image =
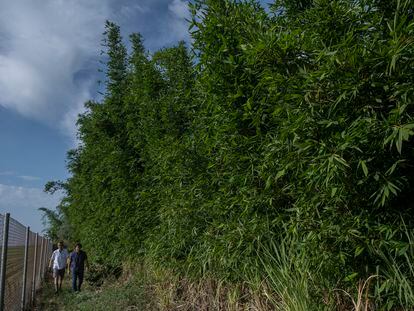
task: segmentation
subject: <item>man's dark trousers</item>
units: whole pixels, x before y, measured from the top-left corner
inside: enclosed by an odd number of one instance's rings
[[[84,272],[76,269],[72,269],[72,287],[73,291],[79,291],[81,290],[81,286],[83,282]]]

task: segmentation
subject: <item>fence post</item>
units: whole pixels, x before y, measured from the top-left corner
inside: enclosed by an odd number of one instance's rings
[[[8,244],[9,222],[10,214],[6,212],[4,219],[3,234],[2,249],[0,279],[1,277],[0,284],[0,310],[2,311],[4,310],[4,306],[5,284],[6,274],[7,256]]]
[[[43,262],[44,244],[44,238],[42,237],[40,237],[41,244],[40,247],[39,268],[38,276],[38,280],[40,281],[42,280],[43,266]]]
[[[44,258],[45,260],[46,248],[45,239],[43,236],[42,241],[42,250],[43,248],[42,257],[42,261],[41,268],[42,266],[41,275],[41,280],[45,279],[44,278],[45,265],[45,261]]]
[[[48,265],[49,259],[51,255],[51,251],[50,240],[48,237],[47,242],[47,251],[45,259],[46,267],[45,275],[47,275],[48,271]]]
[[[46,247],[45,263],[46,267],[45,265],[45,277],[46,277],[48,269],[48,262],[50,255],[49,240],[48,238],[46,241],[47,249]]]
[[[47,258],[49,253],[48,248],[48,240],[49,239],[45,238],[45,244],[44,261],[43,277],[45,280],[47,270],[47,266],[48,266],[47,262]]]
[[[32,280],[32,288],[31,299],[31,303],[33,304],[35,299],[36,285],[36,273],[37,257],[38,239],[38,233],[36,233],[35,238],[34,257],[33,271]]]
[[[25,310],[26,306],[26,295],[27,275],[27,267],[28,261],[29,241],[29,237],[30,227],[26,227],[26,232],[25,249],[24,256],[23,275],[22,291],[21,304],[21,310]]]

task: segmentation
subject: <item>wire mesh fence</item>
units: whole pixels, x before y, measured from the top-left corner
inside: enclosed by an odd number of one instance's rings
[[[52,244],[50,240],[30,231],[30,228],[23,225],[8,215],[10,214],[0,215],[1,266],[0,275],[0,310],[12,311],[19,310],[29,310],[34,301],[36,291],[40,286],[46,272],[48,259],[52,250]]]

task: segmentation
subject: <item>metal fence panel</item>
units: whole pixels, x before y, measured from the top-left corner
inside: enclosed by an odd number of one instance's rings
[[[26,280],[26,287],[27,285],[26,292],[26,304],[30,304],[32,301],[32,292],[33,286],[32,279],[34,268],[34,263],[35,243],[35,233],[31,232],[29,232],[29,243],[28,262]]]
[[[4,220],[4,216],[0,214],[0,259],[2,255],[2,248],[3,234]]]
[[[43,247],[44,240],[40,235],[39,238],[37,255],[37,264],[36,283],[36,289],[39,289],[41,284],[41,276],[43,272],[42,269],[42,265]]]
[[[40,287],[45,275],[48,265],[48,260],[51,254],[51,242],[46,238],[32,232],[26,227],[11,217],[9,219],[8,229],[3,234],[3,229],[8,227],[3,225],[5,224],[5,215],[0,215],[0,251],[1,265],[3,273],[0,272],[0,293],[4,291],[4,297],[0,296],[0,311],[5,310],[9,311],[20,310],[25,310],[29,308],[34,300],[36,291]],[[25,256],[26,244],[27,242],[27,259]],[[25,282],[25,290],[22,289]],[[26,270],[24,270],[26,259]],[[6,248],[3,250],[3,243]],[[25,276],[24,271],[27,271]]]
[[[25,235],[26,229],[24,226],[12,218],[10,218],[9,229],[8,250],[7,254],[6,277],[5,296],[4,301],[6,310],[14,311],[20,309],[20,300],[22,293],[23,268],[24,260]]]

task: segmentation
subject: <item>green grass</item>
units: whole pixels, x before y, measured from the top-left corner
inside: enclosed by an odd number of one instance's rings
[[[71,290],[70,278],[66,277],[61,292],[57,295],[54,294],[53,279],[48,280],[44,285],[43,289],[38,298],[37,306],[39,310],[80,310],[84,311],[115,310],[152,310],[154,309],[148,302],[145,286],[145,282],[141,279],[132,277],[125,281],[108,280],[100,287],[95,287],[90,285],[85,282],[84,287],[81,292],[73,293]]]
[[[268,285],[273,292],[272,298],[275,310],[286,311],[333,310],[332,306],[323,303],[321,299],[315,301],[315,297],[312,296],[317,289],[314,283],[316,278],[321,277],[318,271],[312,270],[309,259],[304,251],[300,249],[298,242],[291,237],[286,237],[281,239],[277,242],[273,240],[266,245],[262,245],[264,252],[262,256],[258,255],[264,269],[264,273],[255,277],[260,280],[263,275],[267,276],[267,280]]]
[[[319,270],[311,267],[308,256],[298,245],[297,241],[287,238],[262,245],[264,255],[258,258],[264,273],[248,275],[247,283],[228,283],[221,279],[189,279],[184,276],[179,277],[172,271],[159,268],[148,263],[143,262],[138,265],[125,265],[123,275],[117,280],[112,274],[108,275],[96,268],[91,276],[98,275],[98,281],[106,277],[102,286],[92,286],[86,282],[81,293],[73,293],[70,288],[70,278],[66,277],[62,292],[55,296],[52,279],[48,279],[38,297],[38,310],[166,310],[229,310],[233,311],[256,310],[304,311],[339,310],[413,310],[414,300],[412,281],[414,277],[414,250],[413,246],[414,236],[408,233],[409,247],[399,256],[405,258],[406,262],[391,257],[377,249],[379,257],[383,259],[385,265],[378,270],[378,274],[356,281],[357,288],[348,287],[344,288],[337,287],[333,284],[327,284],[322,288],[320,282],[324,278]]]

